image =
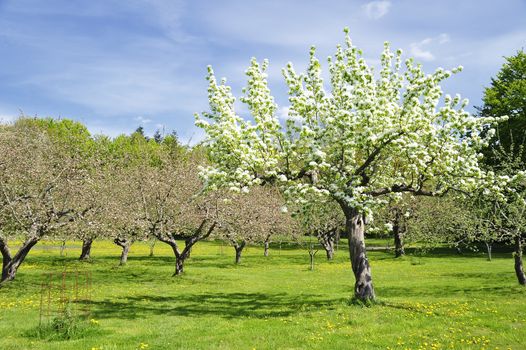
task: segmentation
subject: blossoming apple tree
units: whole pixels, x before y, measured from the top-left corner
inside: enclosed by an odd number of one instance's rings
[[[346,30],[345,44],[337,47],[335,55],[328,58],[329,82],[324,82],[320,63],[312,46],[308,68],[304,74],[298,74],[290,62],[282,71],[289,89],[289,111],[286,125],[281,125],[277,116],[278,109],[267,83],[268,60],[260,63],[253,58],[247,72],[248,83],[240,100],[248,106],[252,119],[239,117],[234,108],[235,97],[224,79],[218,82],[211,67],[208,71],[210,111],[196,118],[196,125],[205,130],[210,144],[213,165],[203,169],[202,173],[210,188],[227,187],[234,191],[247,191],[250,186],[268,182],[277,183],[289,198],[300,203],[313,194],[335,200],[345,215],[352,268],[356,281],[353,295],[364,302],[375,298],[370,265],[366,253],[364,238],[365,225],[373,207],[385,201],[386,196],[394,197],[404,192],[414,195],[440,195],[452,189],[469,191],[485,176],[480,167],[478,149],[488,141],[480,132],[495,118],[476,118],[464,110],[468,100],[443,94],[440,83],[463,67],[447,70],[440,68],[428,75],[411,57],[402,64],[401,51],[392,52],[387,42],[381,55],[381,69],[376,74],[367,63]]]

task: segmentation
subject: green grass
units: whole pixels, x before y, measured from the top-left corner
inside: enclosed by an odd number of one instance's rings
[[[49,242],[36,246],[20,269],[16,280],[0,290],[0,349],[210,349],[518,349],[526,349],[526,289],[518,286],[514,274],[511,253],[499,253],[490,263],[480,254],[458,256],[445,250],[419,258],[393,259],[390,253],[379,251],[369,252],[379,303],[369,308],[351,304],[353,280],[347,253],[342,247],[333,262],[326,261],[322,252],[318,253],[315,271],[308,271],[309,258],[306,249],[272,249],[269,258],[262,257],[262,248],[247,247],[240,266],[233,265],[233,248],[214,242],[201,242],[196,245],[181,277],[171,277],[174,269],[173,258],[168,246],[157,243],[154,257],[148,257],[148,245],[137,242],[132,248],[127,267],[118,267],[119,249],[109,242],[97,241],[92,249],[93,263],[76,262],[80,249],[80,243],[68,243],[65,257],[59,257],[58,244]],[[70,340],[43,340],[29,336],[39,322],[40,286],[45,272],[59,272],[65,269],[93,272],[92,323],[97,323],[98,330]]]

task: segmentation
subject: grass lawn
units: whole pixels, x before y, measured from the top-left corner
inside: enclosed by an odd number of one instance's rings
[[[308,271],[309,259],[306,249],[272,249],[269,258],[264,258],[262,248],[247,247],[240,265],[235,267],[233,249],[215,242],[201,242],[196,245],[181,277],[171,277],[174,269],[173,256],[168,246],[157,243],[154,257],[148,257],[148,244],[136,243],[132,247],[127,267],[118,267],[119,249],[110,242],[97,240],[92,248],[92,263],[80,263],[76,259],[80,253],[80,244],[71,242],[64,257],[48,242],[37,245],[21,267],[15,281],[0,290],[0,349],[103,349],[426,349],[526,349],[526,289],[518,286],[513,270],[513,261],[510,253],[495,254],[494,260],[489,262],[480,254],[458,256],[443,251],[418,258],[410,256],[394,260],[390,254],[378,250],[369,253],[379,303],[369,308],[351,304],[353,281],[347,252],[341,249],[332,262],[326,261],[323,252],[318,252],[315,271]],[[39,324],[40,286],[45,272],[59,271],[68,270],[93,271],[92,323],[97,324],[81,338],[70,340],[41,340],[29,334]]]

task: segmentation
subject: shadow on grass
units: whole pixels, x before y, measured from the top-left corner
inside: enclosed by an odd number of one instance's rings
[[[419,248],[410,247],[405,249],[405,256],[402,258],[395,258],[394,251],[382,248],[368,250],[367,252],[368,256],[378,261],[383,260],[402,261],[405,259],[426,259],[430,258],[443,259],[445,258],[450,259],[478,259],[487,260],[486,252],[481,250],[477,251],[465,250],[460,253],[458,253],[455,249],[446,247],[439,247],[426,250]],[[492,255],[494,260],[501,259],[509,259],[512,252],[505,247],[494,251]]]
[[[490,286],[486,285],[474,286],[458,286],[454,279],[452,280],[452,284],[448,286],[443,284],[426,287],[421,286],[417,287],[391,287],[377,288],[378,294],[385,298],[396,297],[401,297],[409,299],[413,299],[427,297],[438,297],[442,295],[450,297],[457,296],[469,296],[467,297],[486,295],[504,295],[508,298],[515,296],[520,296],[524,295],[524,289],[517,286],[501,285]],[[441,289],[438,294],[437,289]],[[512,281],[510,277],[509,281]]]
[[[242,318],[264,318],[287,317],[305,311],[322,308],[331,308],[347,302],[346,298],[327,300],[321,295],[291,295],[284,293],[271,294],[259,293],[238,293],[185,294],[171,297],[167,296],[156,296],[146,295],[130,297],[123,301],[92,301],[92,308],[94,317],[99,319],[108,318],[135,319],[147,316],[159,315],[193,317],[214,316],[231,319]]]

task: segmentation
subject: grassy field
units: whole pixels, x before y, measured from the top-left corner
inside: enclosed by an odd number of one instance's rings
[[[353,280],[346,250],[339,250],[334,261],[326,261],[322,252],[318,252],[315,272],[308,270],[308,252],[303,249],[273,249],[269,258],[262,257],[262,250],[253,246],[246,249],[241,265],[233,265],[233,249],[215,242],[198,243],[182,277],[171,277],[174,267],[172,255],[168,247],[157,244],[154,257],[148,257],[148,245],[140,243],[133,245],[127,267],[118,267],[119,249],[109,242],[94,242],[91,264],[75,261],[81,249],[79,243],[68,243],[65,257],[60,257],[58,249],[50,242],[36,246],[20,269],[16,280],[0,291],[0,350],[18,349],[248,349],[526,349],[526,289],[518,286],[514,275],[511,254],[497,254],[490,263],[480,254],[458,256],[444,251],[422,257],[409,257],[394,260],[387,252],[375,251],[369,253],[379,304],[367,308],[351,303]],[[67,270],[93,271],[93,287],[91,327],[81,338],[70,340],[42,340],[33,335],[39,321],[40,288],[44,272]]]

